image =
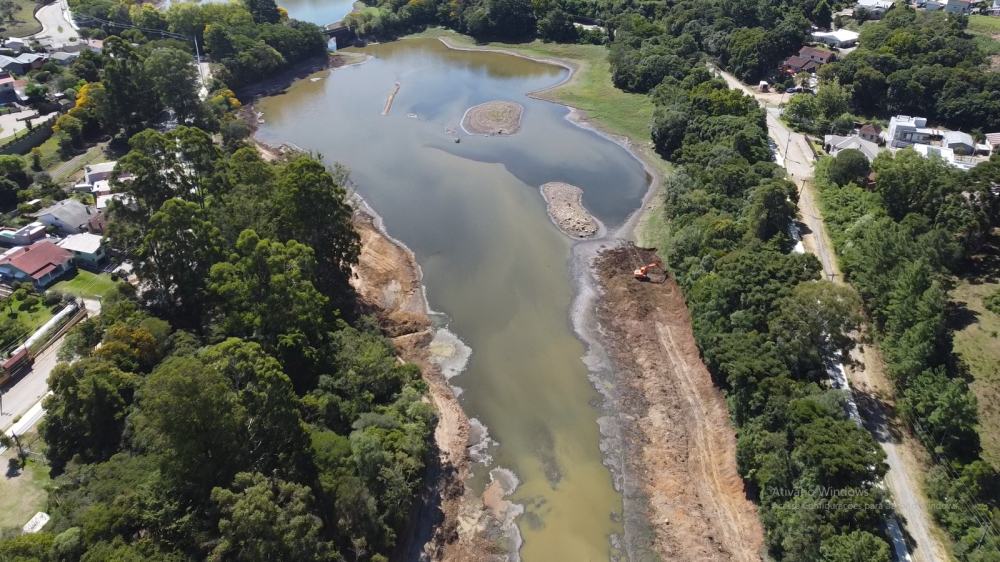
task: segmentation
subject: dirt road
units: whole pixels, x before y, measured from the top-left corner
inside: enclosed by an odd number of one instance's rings
[[[891,405],[880,397],[892,395],[877,393],[875,389],[890,389],[891,385],[885,376],[882,360],[874,349],[868,348],[865,353],[855,353],[854,358],[864,366],[859,369],[844,366],[856,394],[859,408],[865,426],[885,450],[890,469],[883,481],[893,498],[909,539],[909,556],[916,562],[937,562],[949,559],[943,545],[931,532],[932,522],[921,487],[923,469],[914,452],[920,449],[913,437],[903,432],[890,430],[892,418],[887,412]],[[806,228],[802,230],[803,246],[817,257],[823,266],[825,278],[838,283],[843,282],[823,219],[816,201],[816,193],[811,181],[813,174],[812,154],[804,135],[790,131],[778,118],[778,109],[772,108],[767,110],[768,133],[775,142],[786,169],[800,188],[799,213]],[[756,94],[728,73],[720,72],[731,88],[739,89],[756,98]]]
[[[764,542],[763,531],[754,505],[746,498],[743,480],[735,467],[736,441],[725,400],[701,360],[683,295],[672,277],[661,284],[637,282],[630,274],[636,265],[657,260],[653,251],[641,250],[629,245],[603,251],[596,260],[597,277],[604,294],[597,310],[602,333],[619,372],[621,400],[617,407],[638,429],[640,443],[629,444],[640,452],[628,455],[628,473],[635,476],[647,497],[647,518],[655,535],[652,548],[663,560],[760,561]]]

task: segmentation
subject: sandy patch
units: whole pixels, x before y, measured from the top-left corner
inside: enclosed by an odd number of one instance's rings
[[[521,105],[514,103],[502,101],[491,101],[473,107],[466,111],[462,121],[462,126],[469,134],[502,135],[514,135],[520,130],[520,122],[523,110]]]
[[[582,190],[575,186],[560,182],[550,182],[541,186],[541,192],[547,204],[547,212],[558,228],[571,237],[581,239],[593,237],[600,229],[599,223],[585,208],[582,204]]]

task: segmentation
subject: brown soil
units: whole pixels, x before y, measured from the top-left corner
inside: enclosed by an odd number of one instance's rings
[[[632,419],[638,442],[629,447],[627,472],[636,478],[647,499],[647,518],[654,532],[652,548],[663,560],[760,561],[764,543],[763,532],[754,504],[747,499],[743,482],[735,467],[736,439],[729,420],[726,402],[701,360],[683,294],[671,276],[662,285],[633,280],[633,269],[658,259],[654,251],[627,245],[601,252],[595,263],[603,297],[598,304],[598,316],[609,351],[620,372],[621,407],[626,419]]]
[[[424,381],[429,385],[429,399],[439,414],[434,439],[438,453],[437,464],[430,467],[422,504],[413,510],[414,527],[407,536],[401,537],[396,558],[411,558],[401,553],[423,552],[429,560],[437,562],[459,562],[504,560],[505,554],[488,535],[503,525],[492,510],[496,505],[492,497],[474,498],[466,485],[470,464],[468,453],[469,437],[469,421],[447,381],[431,358],[430,345],[434,335],[422,292],[420,271],[412,253],[389,238],[379,229],[373,216],[359,210],[354,213],[353,223],[361,237],[362,249],[352,282],[364,307],[377,315],[381,327],[392,340],[399,358],[420,366]],[[425,534],[423,525],[431,527]]]
[[[474,134],[499,135],[514,135],[520,130],[520,122],[523,109],[519,104],[502,101],[491,101],[470,108],[464,116],[462,126],[468,132]]]
[[[575,186],[560,182],[550,182],[541,186],[542,195],[546,201],[548,214],[562,231],[573,238],[588,238],[594,236],[598,231],[599,227],[597,221],[585,208],[582,204],[582,190]]]

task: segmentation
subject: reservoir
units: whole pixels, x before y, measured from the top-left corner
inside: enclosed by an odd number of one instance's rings
[[[503,54],[452,50],[435,39],[408,39],[361,49],[373,58],[366,63],[319,74],[255,105],[265,118],[257,137],[274,145],[288,142],[321,155],[329,166],[338,161],[350,169],[359,194],[384,218],[388,233],[409,246],[422,268],[430,307],[441,314],[442,322],[473,350],[466,371],[451,380],[469,417],[481,421],[497,444],[488,448],[489,459],[474,468],[473,488],[482,493],[493,467],[511,470],[521,483],[509,498],[526,509],[518,524],[523,540],[520,557],[527,562],[579,562],[608,560],[612,550],[609,537],[622,530],[611,514],[622,514],[622,499],[614,489],[599,448],[600,395],[592,388],[582,357],[586,350],[572,330],[569,313],[574,287],[568,268],[573,242],[551,223],[538,187],[547,182],[565,182],[583,189],[583,204],[612,231],[637,209],[648,185],[642,165],[620,146],[567,120],[568,108],[526,97],[525,93],[553,86],[568,77],[567,69]],[[512,136],[471,136],[459,126],[467,108],[492,100],[520,103],[524,108],[520,133]],[[401,85],[388,115],[381,112],[397,82]]]

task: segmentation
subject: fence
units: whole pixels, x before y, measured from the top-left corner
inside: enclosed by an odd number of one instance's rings
[[[21,135],[24,131],[15,134],[14,138],[5,143],[0,146],[0,154],[5,155],[23,155],[28,153],[33,148],[48,140],[53,134],[52,127],[59,114],[55,113],[42,121],[34,124],[33,129]]]

